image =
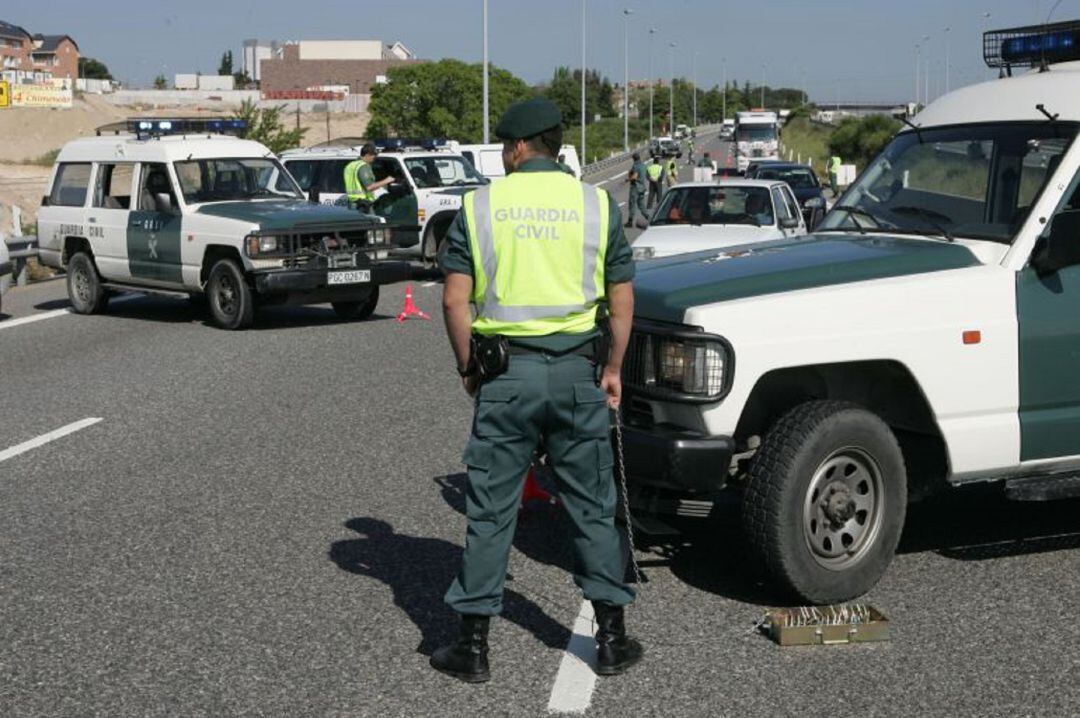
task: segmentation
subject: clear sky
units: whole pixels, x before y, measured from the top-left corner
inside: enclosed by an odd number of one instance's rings
[[[697,80],[702,87],[721,83],[726,63],[727,78],[779,86],[805,86],[813,100],[911,100],[914,94],[915,44],[930,35],[923,57],[929,60],[932,98],[944,88],[945,47],[949,47],[951,87],[993,77],[981,61],[981,33],[985,28],[1010,27],[1044,19],[1055,0],[586,0],[587,63],[621,84],[623,75],[623,8],[630,8],[630,78],[649,77],[649,28],[654,28],[652,62],[654,77],[670,74],[673,41],[675,74],[690,77],[696,55]],[[73,35],[84,54],[104,60],[118,79],[146,86],[157,73],[215,72],[222,52],[232,48],[239,70],[242,39],[365,39],[400,40],[426,59],[450,57],[476,62],[482,57],[481,0],[53,0],[2,0],[0,18],[36,32]],[[581,65],[581,0],[489,0],[490,59],[532,83],[548,78],[556,65]],[[1080,18],[1080,0],[1062,0],[1052,16],[1056,20]]]

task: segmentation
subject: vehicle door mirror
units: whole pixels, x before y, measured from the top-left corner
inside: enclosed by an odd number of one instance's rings
[[[793,229],[798,228],[799,224],[798,218],[792,217],[785,217],[780,219],[780,226],[784,229]]]
[[[155,208],[158,213],[164,213],[168,214],[175,213],[171,196],[167,193],[155,193],[154,198]]]
[[[1052,220],[1048,231],[1037,241],[1029,263],[1040,277],[1055,273],[1066,267],[1080,265],[1080,210],[1059,212]]]
[[[320,193],[318,189],[313,186],[308,191],[308,198],[309,202],[317,204],[321,203]]]
[[[387,192],[391,197],[398,198],[408,196],[412,193],[410,186],[405,182],[400,180],[384,186]]]

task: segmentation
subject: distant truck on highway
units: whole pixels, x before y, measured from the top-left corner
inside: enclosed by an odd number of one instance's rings
[[[745,172],[751,161],[779,160],[779,119],[776,112],[768,111],[743,111],[736,114],[734,132],[735,136],[737,167],[740,172]]]
[[[734,138],[735,122],[734,118],[725,118],[720,131],[720,138],[723,140],[730,140]]]

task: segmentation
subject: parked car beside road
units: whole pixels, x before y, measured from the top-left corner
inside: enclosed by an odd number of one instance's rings
[[[754,165],[752,170],[747,173],[747,179],[776,180],[785,182],[792,190],[800,206],[808,228],[812,231],[824,217],[826,205],[824,191],[814,171],[808,166],[796,163],[775,162]]]

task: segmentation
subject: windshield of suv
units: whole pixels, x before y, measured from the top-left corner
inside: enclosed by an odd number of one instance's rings
[[[291,177],[276,160],[265,158],[247,158],[237,159],[213,158],[175,162],[175,168],[185,202],[189,204],[211,202],[274,198],[302,199],[303,195]]]
[[[768,189],[763,187],[729,186],[697,187],[673,188],[665,194],[650,224],[654,226],[681,224],[705,225],[738,224],[758,226],[768,226],[774,224],[773,211]]]
[[[475,168],[462,157],[449,155],[407,158],[403,162],[418,188],[432,188],[477,185],[485,184],[489,181],[478,173]]]
[[[765,180],[777,180],[785,182],[793,189],[811,189],[820,186],[812,170],[808,168],[787,168],[783,169],[765,168],[756,170],[755,178]]]
[[[897,136],[859,178],[827,216],[817,231],[865,231],[956,236],[1010,243],[1077,133],[1077,123],[1039,121],[986,124],[907,132]]]

